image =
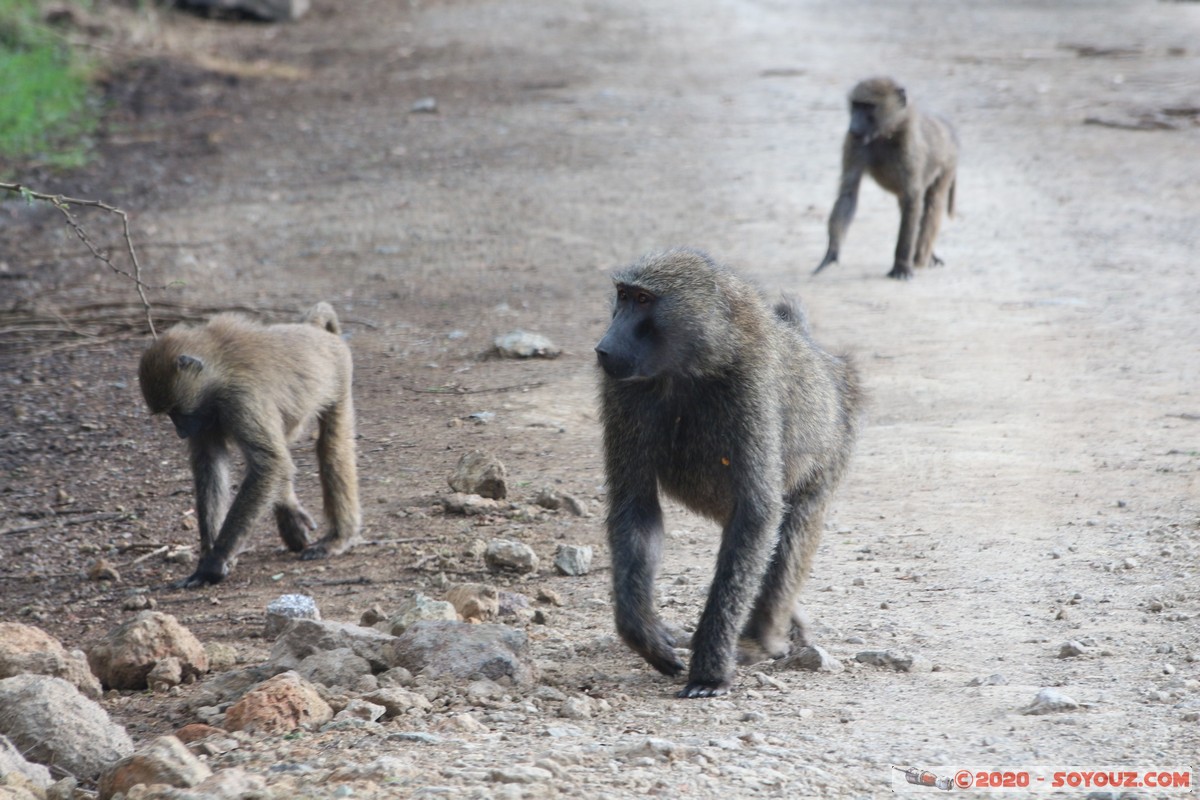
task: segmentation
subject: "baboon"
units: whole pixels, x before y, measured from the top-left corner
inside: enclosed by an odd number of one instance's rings
[[[654,585],[664,537],[659,491],[723,525],[713,582],[692,640],[690,673],[679,697],[714,697],[728,692],[732,681],[739,635],[775,659],[788,653],[791,639],[806,640],[796,600],[820,540],[824,511],[850,457],[861,403],[857,372],[847,360],[826,353],[811,340],[801,310],[783,301],[772,311],[756,290],[700,251],[678,249],[648,256],[613,276],[616,290],[610,326],[597,346],[608,500],[607,529],[612,561],[616,627],[623,640],[660,672],[673,677],[685,668],[673,650],[675,639],[654,608]]]
[[[270,504],[284,545],[307,560],[342,553],[357,543],[360,526],[351,386],[352,358],[333,307],[321,302],[307,312],[300,323],[261,325],[232,314],[222,314],[200,327],[176,326],[152,344],[141,357],[138,374],[143,395],[151,414],[168,414],[179,436],[188,440],[200,539],[200,562],[192,575],[172,584],[172,588],[190,588],[221,582],[235,565],[242,541]],[[316,451],[329,531],[321,540],[310,542],[309,535],[318,525],[299,503],[293,487],[294,465],[287,446],[314,417],[318,426]],[[230,504],[230,446],[239,447],[247,470],[236,495]]]
[[[850,123],[843,145],[843,164],[838,197],[828,222],[829,242],[827,252],[813,274],[838,261],[840,245],[853,218],[863,172],[867,171],[881,187],[898,197],[901,219],[893,266],[887,277],[904,280],[913,276],[913,268],[943,263],[932,251],[944,209],[953,217],[958,143],[954,130],[947,121],[921,112],[909,104],[905,89],[890,78],[880,77],[862,81],[850,92]]]

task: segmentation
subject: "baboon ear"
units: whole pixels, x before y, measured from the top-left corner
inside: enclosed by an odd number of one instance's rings
[[[897,87],[896,92],[901,107],[906,107],[907,101],[906,90],[902,87]]]
[[[180,370],[187,371],[198,372],[203,369],[204,363],[201,359],[190,355],[183,354],[177,357],[177,365]]]

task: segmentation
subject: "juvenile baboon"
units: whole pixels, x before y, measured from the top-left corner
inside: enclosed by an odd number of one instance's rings
[[[724,695],[732,683],[739,634],[776,658],[789,652],[789,632],[802,641],[805,636],[795,602],[819,542],[824,511],[850,457],[861,402],[857,375],[851,364],[820,349],[809,336],[801,311],[790,303],[780,303],[772,312],[757,291],[701,252],[680,249],[650,256],[614,275],[616,293],[610,326],[596,348],[601,373],[601,407],[609,504],[607,527],[613,570],[616,627],[624,641],[663,674],[674,676],[685,668],[673,650],[674,639],[654,609],[654,583],[661,556],[663,528],[659,491],[724,525],[713,582],[693,639],[690,673],[680,698]]]
[[[882,188],[897,196],[902,216],[892,269],[887,277],[904,280],[912,277],[914,267],[943,262],[932,252],[944,209],[953,217],[958,143],[954,131],[947,121],[921,112],[909,104],[905,89],[889,78],[881,77],[862,81],[850,92],[850,125],[843,144],[843,164],[838,197],[828,222],[829,246],[814,274],[838,260],[840,245],[855,213],[859,187],[864,171],[868,172]]]
[[[307,560],[345,552],[356,543],[360,527],[351,386],[352,358],[333,307],[319,302],[297,323],[264,326],[231,314],[220,314],[201,327],[176,326],[151,345],[140,359],[139,378],[145,400],[152,414],[167,413],[181,438],[188,439],[200,536],[200,560],[194,574],[172,585],[175,589],[222,582],[235,564],[243,539],[271,504],[278,530],[286,546]],[[293,488],[294,465],[287,446],[314,417],[319,428],[316,449],[329,533],[318,541],[310,542],[309,535],[318,525],[299,503]],[[230,445],[238,446],[244,457],[247,470],[236,495],[230,504]]]

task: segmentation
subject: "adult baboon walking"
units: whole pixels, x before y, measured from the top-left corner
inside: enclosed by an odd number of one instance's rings
[[[819,542],[824,511],[850,457],[861,400],[856,372],[847,361],[824,352],[811,340],[799,309],[784,302],[771,311],[758,292],[700,251],[674,250],[645,258],[614,276],[616,291],[611,326],[596,347],[601,374],[601,403],[609,506],[607,525],[613,568],[616,626],[624,641],[663,674],[676,675],[685,668],[673,650],[674,640],[654,609],[654,584],[664,539],[659,490],[724,525],[714,579],[693,640],[690,674],[680,697],[711,697],[727,692],[733,678],[738,634],[756,642],[773,658],[787,654],[798,594]]]
[[[914,266],[922,267],[942,261],[932,252],[944,210],[953,216],[958,145],[954,131],[946,120],[921,113],[909,103],[905,89],[890,78],[880,77],[861,81],[849,94],[851,122],[843,143],[843,165],[838,197],[828,222],[829,242],[827,252],[813,274],[838,260],[840,246],[855,213],[859,188],[864,171],[868,172],[882,188],[897,196],[902,214],[893,267],[887,276],[898,279],[910,279]]]
[[[273,505],[278,530],[287,547],[307,560],[345,552],[357,541],[360,525],[351,387],[352,359],[333,307],[319,302],[300,323],[263,326],[230,314],[218,315],[203,327],[176,326],[151,345],[140,359],[139,378],[144,398],[152,414],[168,413],[180,437],[188,440],[194,481],[201,550],[199,563],[193,575],[174,584],[177,589],[221,582],[235,564],[243,539],[269,505]],[[300,505],[293,489],[294,465],[287,446],[313,417],[318,423],[317,455],[329,533],[313,544],[307,535],[318,526]],[[230,446],[239,447],[246,461],[246,475],[230,504]]]

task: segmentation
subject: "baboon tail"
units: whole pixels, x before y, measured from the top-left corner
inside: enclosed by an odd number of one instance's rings
[[[955,213],[956,177],[952,179],[948,194],[947,212],[948,216],[953,217]]]
[[[774,309],[776,317],[781,321],[796,328],[807,338],[811,335],[807,316],[800,304],[792,298],[786,297],[777,303]]]
[[[341,334],[341,328],[339,320],[333,307],[328,302],[319,302],[305,313],[303,321],[324,329],[333,334]]]

